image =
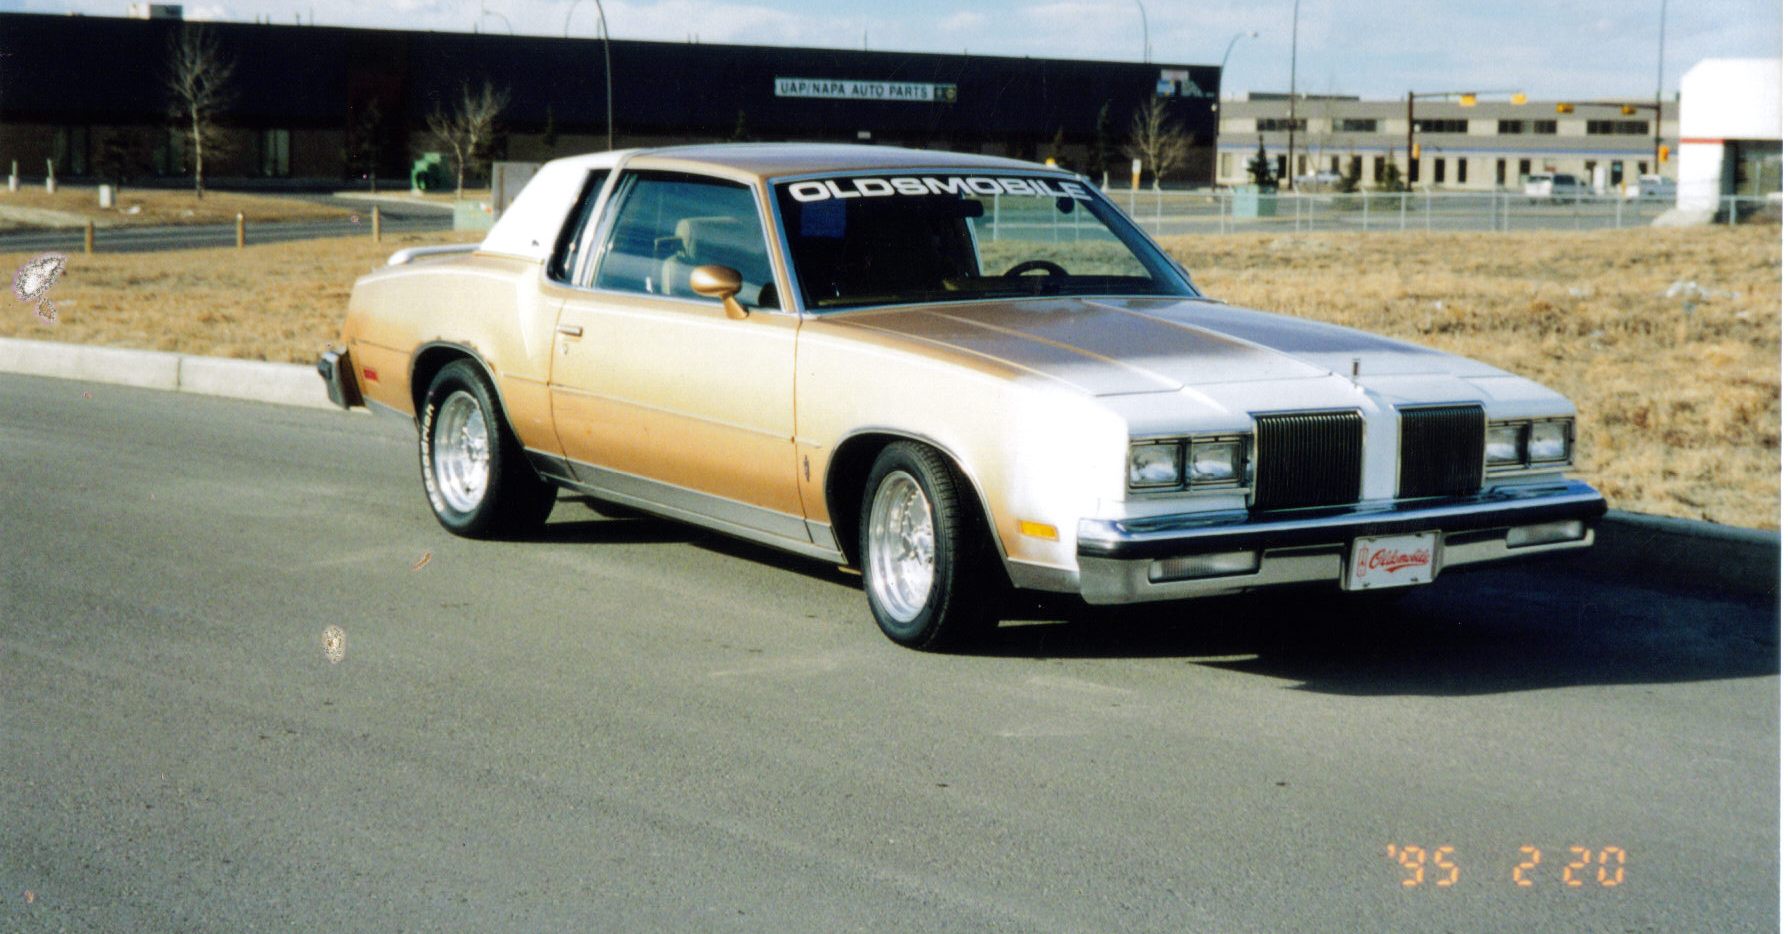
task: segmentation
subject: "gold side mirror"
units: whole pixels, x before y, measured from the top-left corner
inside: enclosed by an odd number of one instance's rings
[[[690,288],[699,295],[721,299],[727,316],[733,320],[745,319],[749,313],[735,298],[742,287],[742,277],[738,270],[722,265],[701,265],[690,272]]]

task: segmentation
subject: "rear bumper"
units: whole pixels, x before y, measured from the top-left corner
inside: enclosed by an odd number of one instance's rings
[[[325,384],[330,401],[343,409],[364,404],[353,376],[347,351],[325,351],[319,358],[316,367]]]
[[[1594,523],[1606,512],[1606,500],[1593,488],[1577,480],[1494,488],[1472,497],[1409,503],[1370,503],[1343,508],[1264,516],[1236,512],[1176,515],[1125,520],[1081,520],[1078,536],[1079,592],[1089,603],[1108,604],[1207,596],[1301,582],[1342,581],[1344,559],[1355,538],[1418,532],[1439,532],[1436,572],[1452,567],[1587,547],[1594,543]],[[1259,557],[1252,572],[1176,580],[1161,580],[1161,560],[1252,553]],[[1519,527],[1580,522],[1581,537],[1511,546],[1508,532]]]

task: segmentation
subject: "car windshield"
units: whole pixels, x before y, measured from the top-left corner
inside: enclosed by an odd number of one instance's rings
[[[876,305],[1043,296],[1191,296],[1196,294],[1177,271],[1118,210],[1080,181],[1055,175],[909,173],[881,175],[846,175],[781,183],[774,188],[804,306],[819,312]]]

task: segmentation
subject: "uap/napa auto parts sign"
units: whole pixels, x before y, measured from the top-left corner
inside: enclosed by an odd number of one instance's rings
[[[955,84],[913,83],[814,78],[776,77],[775,82],[775,97],[788,97],[849,100],[950,103],[956,101],[957,89]]]

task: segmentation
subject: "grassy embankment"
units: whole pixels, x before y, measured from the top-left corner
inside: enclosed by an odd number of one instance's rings
[[[78,226],[90,219],[97,228],[232,223],[240,211],[248,224],[293,221],[340,219],[347,217],[356,209],[348,204],[337,205],[277,196],[210,191],[200,200],[191,189],[121,189],[110,209],[99,208],[96,188],[63,186],[51,195],[40,185],[30,185],[12,193],[0,188],[0,230]]]
[[[1471,356],[1547,384],[1571,397],[1581,409],[1579,472],[1604,490],[1617,508],[1766,528],[1778,525],[1780,460],[1781,232],[1776,226],[1588,233],[1300,235],[1167,238],[1166,244],[1209,294],[1238,304],[1340,323]],[[476,239],[476,234],[435,234],[369,239],[317,241],[176,253],[74,255],[53,297],[62,312],[58,325],[42,325],[23,303],[0,317],[0,335],[309,363],[337,333],[351,281],[403,245]],[[0,257],[7,271],[30,257],[17,254]]]

